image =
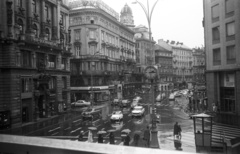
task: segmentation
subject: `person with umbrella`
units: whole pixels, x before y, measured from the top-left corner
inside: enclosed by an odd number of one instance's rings
[[[139,138],[140,140],[140,134],[139,136],[140,131],[136,131],[134,137],[134,145],[137,146],[138,146]]]
[[[150,134],[151,136],[150,132],[149,127],[148,125],[147,128],[144,132],[144,135],[143,140],[145,140],[145,146],[149,147],[150,145]]]
[[[129,146],[130,138],[129,133],[128,133],[124,140],[124,145]]]
[[[110,144],[115,144],[115,138],[113,132],[110,132],[109,138],[110,142]]]
[[[78,137],[78,141],[83,141],[83,135],[84,131],[82,131],[84,130],[80,131],[80,133]]]

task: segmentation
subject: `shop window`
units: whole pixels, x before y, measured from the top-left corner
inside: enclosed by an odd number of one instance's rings
[[[0,129],[6,129],[11,127],[10,116],[10,111],[1,111],[0,114]]]
[[[21,81],[21,92],[23,93],[32,92],[32,82],[31,78],[22,78]]]
[[[21,53],[21,66],[24,67],[31,67],[31,52],[29,51],[21,51],[20,55]]]

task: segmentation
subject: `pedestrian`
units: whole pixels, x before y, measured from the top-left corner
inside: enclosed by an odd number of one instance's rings
[[[115,138],[113,132],[111,132],[109,136],[110,144],[115,144]]]
[[[180,125],[178,125],[178,136],[181,141],[181,136],[182,138],[181,134],[182,130]]]
[[[103,136],[104,135],[100,134],[98,136],[98,143],[103,143]]]
[[[124,140],[124,145],[129,146],[130,140],[130,138],[129,133],[128,133]]]
[[[88,142],[92,143],[93,141],[93,134],[91,130],[89,130],[88,137]]]
[[[82,131],[84,130],[80,131],[80,133],[78,137],[78,141],[83,141],[83,135],[84,131]]]
[[[174,138],[175,140],[175,138],[178,134],[178,130],[179,126],[178,128],[178,122],[176,122],[174,126],[173,134]]]
[[[136,133],[134,136],[134,145],[137,146],[138,146],[138,142],[139,142],[140,135]]]
[[[149,126],[146,127],[148,128],[144,131],[144,135],[143,140],[145,140],[145,146],[149,147],[150,145],[150,133]]]

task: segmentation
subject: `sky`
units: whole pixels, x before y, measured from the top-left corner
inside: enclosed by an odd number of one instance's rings
[[[202,0],[158,0],[157,4],[153,10],[152,19],[151,23],[152,35],[155,41],[159,39],[175,41],[176,42],[183,42],[187,46],[191,48],[200,47],[204,46],[204,34],[202,25],[203,15],[203,7]],[[145,15],[143,10],[139,4],[131,4],[136,0],[101,0],[113,9],[120,14],[121,10],[126,3],[131,7],[133,13],[133,17],[135,26],[142,24],[148,27],[147,19]],[[156,0],[149,0],[149,8],[151,9]],[[140,2],[146,7],[147,5],[147,0],[137,0]]]

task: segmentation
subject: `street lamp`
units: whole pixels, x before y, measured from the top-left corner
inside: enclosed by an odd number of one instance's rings
[[[93,101],[94,101],[94,94],[93,94],[93,73],[92,72],[93,72],[93,67],[92,67],[93,66],[93,61],[91,65],[91,95],[90,95],[90,99],[91,99],[91,107],[93,107]],[[102,54],[98,51],[93,54],[93,56],[97,55],[97,54]],[[95,63],[95,62],[94,63]],[[95,65],[95,64],[94,65]]]
[[[149,40],[153,40],[152,39],[151,33],[152,35],[151,30],[151,20],[153,11],[158,1],[159,0],[156,1],[150,11],[149,6],[149,1],[147,0],[147,10],[146,8],[142,3],[137,0],[134,2],[131,3],[133,4],[137,4],[138,3],[142,8],[146,16],[148,22],[149,32]]]

